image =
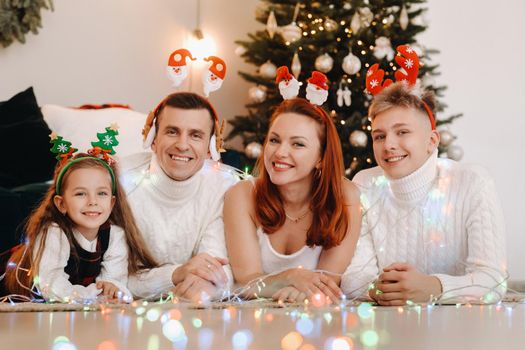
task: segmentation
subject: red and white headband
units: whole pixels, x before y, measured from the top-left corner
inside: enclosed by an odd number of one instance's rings
[[[307,80],[306,97],[312,104],[320,106],[327,100],[328,94],[328,79],[322,72],[314,71],[309,79]],[[280,93],[285,100],[294,98],[298,96],[300,84],[297,80],[288,70],[287,66],[282,66],[277,69],[276,82],[278,85]]]
[[[399,82],[404,81],[410,86],[416,85],[420,63],[418,55],[412,48],[407,45],[401,45],[396,48],[399,54],[395,58],[395,60],[402,69],[398,69],[394,74],[396,81]],[[379,64],[376,63],[369,68],[366,77],[366,88],[368,92],[374,96],[378,94],[385,88],[394,82],[390,79],[386,79],[383,83],[383,79],[385,74],[384,70],[379,69]],[[434,115],[428,105],[422,100],[421,100],[431,123],[432,130],[436,130],[436,124]]]
[[[179,88],[188,75],[187,57],[191,60],[196,60],[188,49],[181,48],[171,53],[168,60],[167,71],[168,78],[172,81],[174,87]],[[222,59],[216,56],[209,56],[203,60],[212,63],[207,72],[202,76],[203,88],[203,92],[206,97],[209,97],[209,93],[217,90],[221,87],[226,74],[226,64]],[[152,112],[148,114],[142,133],[144,138],[143,145],[145,149],[151,147],[156,134],[155,120],[158,116],[160,108],[164,101],[163,99]],[[216,113],[215,115],[215,133],[211,136],[209,149],[212,159],[216,161],[220,160],[220,153],[225,151],[222,147],[223,144],[222,133],[224,129],[224,119],[220,125]]]

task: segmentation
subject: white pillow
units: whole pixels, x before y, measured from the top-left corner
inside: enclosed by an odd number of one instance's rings
[[[98,141],[97,134],[105,132],[105,128],[110,126],[113,123],[117,123],[119,127],[117,139],[120,143],[115,149],[117,158],[121,158],[139,152],[144,152],[142,145],[142,137],[141,132],[145,122],[146,114],[140,113],[129,109],[123,108],[87,109],[77,109],[54,105],[45,105],[41,107],[44,118],[50,129],[67,140],[71,142],[73,147],[77,148],[81,152],[85,152],[92,147],[90,143]]]

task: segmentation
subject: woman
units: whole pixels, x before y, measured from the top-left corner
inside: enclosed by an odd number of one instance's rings
[[[303,99],[296,98],[282,102],[272,116],[268,135],[265,141],[263,153],[256,166],[256,177],[238,183],[226,193],[224,211],[225,231],[230,263],[236,281],[242,285],[262,278],[265,283],[258,283],[256,288],[250,288],[245,296],[272,297],[277,300],[295,302],[320,294],[335,302],[342,294],[339,287],[340,277],[351,260],[359,233],[360,224],[359,193],[355,185],[344,178],[344,170],[340,142],[335,126],[325,111]]]

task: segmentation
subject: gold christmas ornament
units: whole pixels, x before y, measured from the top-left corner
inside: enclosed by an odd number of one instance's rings
[[[268,18],[266,26],[266,29],[271,39],[273,39],[274,36],[278,29],[278,27],[274,11],[272,10],[269,15]]]
[[[464,154],[464,152],[461,146],[456,145],[452,145],[448,148],[447,153],[447,157],[450,159],[457,161],[461,160]]]
[[[259,74],[263,77],[269,79],[271,79],[275,78],[276,74],[277,67],[270,61],[266,62],[260,66],[259,70]]]
[[[338,24],[336,21],[329,18],[327,18],[324,23],[324,27],[328,32],[332,32],[338,29]]]
[[[315,69],[323,73],[328,73],[331,69],[332,71],[334,61],[332,57],[326,53],[325,54],[318,56],[315,61]]]
[[[446,147],[447,147],[453,142],[455,138],[453,134],[450,131],[446,130],[441,130],[440,132],[439,130],[440,138],[440,145]]]
[[[256,142],[250,142],[245,148],[245,152],[246,156],[252,159],[257,159],[262,153],[262,146],[260,143]]]
[[[248,95],[250,102],[255,103],[260,103],[266,100],[267,94],[267,89],[266,87],[261,85],[251,87],[248,91]]]
[[[403,6],[400,13],[399,23],[402,30],[406,30],[408,26],[409,22],[408,12],[405,6]]]
[[[279,30],[281,35],[286,42],[292,43],[298,40],[302,37],[302,31],[300,27],[294,22],[290,23],[290,24],[280,28]]]
[[[351,51],[347,56],[344,57],[342,64],[342,68],[346,73],[351,75],[355,74],[359,72],[361,68],[361,62],[358,57],[354,55],[353,55]]]
[[[293,74],[296,78],[298,78],[301,72],[301,63],[297,52],[295,52],[291,63],[291,70]]]
[[[359,148],[363,147],[362,148],[366,147],[366,146],[368,142],[368,138],[366,133],[360,130],[354,130],[350,135],[349,140],[350,144],[354,147]]]

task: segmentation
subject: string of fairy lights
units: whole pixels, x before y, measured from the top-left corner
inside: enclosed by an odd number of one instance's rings
[[[259,297],[266,286],[266,279],[280,272],[278,271],[257,278],[244,285],[231,290],[225,289],[220,291],[218,300],[232,304],[245,304],[247,297],[257,300],[267,300]],[[429,217],[424,213],[425,208],[433,208],[432,212],[448,213],[442,208],[446,205],[443,200],[446,187],[450,182],[445,180],[441,181],[436,181],[426,197],[418,203],[414,204],[405,216],[400,216],[394,224],[395,227],[416,210],[421,217]],[[10,262],[6,268],[11,269],[16,268],[16,277],[20,286],[31,293],[30,297],[22,295],[9,295],[0,299],[0,303],[10,303],[15,306],[17,302],[45,302],[41,288],[46,290],[45,296],[50,294],[47,286],[41,286],[39,276],[35,276],[31,286],[26,286],[21,283],[18,277],[20,273],[29,273],[29,270]],[[477,303],[490,303],[503,297],[498,289],[506,286],[509,276],[499,279],[484,270],[484,273],[495,281],[493,287],[477,286],[488,290],[479,300],[474,300],[470,294],[454,298],[454,303],[462,304]],[[354,295],[357,289],[363,290],[363,292],[352,298],[343,297],[340,302],[344,305],[354,305],[359,302],[369,289],[373,288],[378,276],[377,274],[352,291],[348,291],[347,295]],[[437,234],[447,218],[445,214],[428,226],[422,236],[428,239],[424,246],[429,246],[436,240],[440,239]],[[363,213],[363,220],[385,200],[384,194],[371,203],[365,194],[361,194],[361,204],[367,208]],[[82,299],[73,295],[66,299],[52,298],[46,302],[59,302],[81,304],[93,304],[101,301],[98,299]],[[378,258],[378,253],[384,251],[386,235],[381,242],[376,242],[377,252],[361,267],[361,271],[357,271],[356,276],[369,264]],[[449,303],[451,299],[445,295],[453,291],[445,291],[441,295],[433,296],[428,303],[432,305],[436,305]],[[229,171],[234,175],[240,178],[246,177],[244,173],[233,168],[221,166],[219,167],[212,167],[213,171]],[[382,176],[371,182],[377,186],[387,186],[387,180]],[[201,303],[212,304],[212,296],[202,294]],[[160,295],[161,303],[173,300],[173,295]],[[327,301],[318,296],[313,297],[321,305],[325,305]],[[370,235],[375,226],[370,226],[361,236]],[[131,302],[121,293],[119,297],[119,302]],[[525,299],[525,295],[513,290],[509,290],[519,296],[521,300]],[[469,285],[454,289],[454,292],[473,287]],[[333,274],[332,272],[321,270],[314,271],[326,274]],[[145,299],[153,299],[158,298],[159,294],[155,294]],[[446,244],[440,244],[440,249],[446,249]],[[463,261],[458,263],[467,266]],[[427,266],[420,267],[425,270]],[[430,236],[428,232],[434,232]],[[5,276],[0,276],[1,280]],[[414,303],[410,301],[406,304]]]

